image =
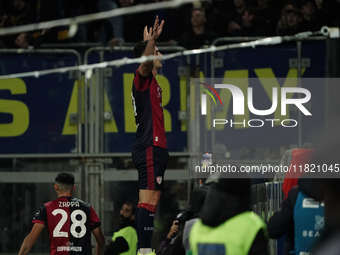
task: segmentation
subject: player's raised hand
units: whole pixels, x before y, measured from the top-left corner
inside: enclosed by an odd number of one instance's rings
[[[163,19],[160,25],[159,24],[159,18],[157,14],[155,21],[153,29],[152,38],[152,39],[156,40],[160,35],[161,34],[164,23],[164,21]]]
[[[151,36],[152,34],[152,27],[149,28],[149,32],[147,26],[145,26],[143,34],[143,41],[149,40],[153,38]]]

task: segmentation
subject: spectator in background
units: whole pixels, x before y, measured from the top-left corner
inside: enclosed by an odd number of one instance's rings
[[[2,27],[9,27],[21,25],[29,24],[34,22],[34,17],[35,15],[32,9],[30,2],[27,0],[12,0],[8,15],[8,18],[6,14],[5,16],[4,14],[2,22]],[[12,34],[14,35],[9,35],[2,37],[2,40],[6,48],[15,48],[17,47],[16,40],[19,35],[20,34]]]
[[[142,13],[137,13],[126,15],[123,16],[123,34],[124,40],[125,42],[134,43],[134,44],[141,41],[143,38],[143,34],[139,31],[143,31],[145,24],[145,22],[147,22],[151,19],[150,14],[150,12],[140,12]],[[121,8],[128,7],[138,4],[131,0],[119,0],[119,5]]]
[[[301,26],[302,30],[307,31],[315,31],[320,30],[321,27],[317,19],[316,18],[316,5],[314,1],[312,0],[302,0],[301,10],[303,17],[301,24]]]
[[[5,24],[6,27],[20,25],[29,24],[34,22],[34,13],[28,0],[12,0],[12,4],[9,15],[9,18]]]
[[[61,0],[37,0],[35,22],[39,23],[40,22],[48,21],[66,18],[64,2]],[[60,26],[58,27],[53,27],[49,29],[45,29],[41,31],[35,31],[33,35],[35,40],[39,41],[39,44],[44,43],[54,44],[57,43],[67,43],[71,41],[68,37],[68,26]]]
[[[64,4],[65,16],[66,18],[79,16],[81,15],[85,15],[84,2],[86,1],[80,0],[64,0]],[[78,28],[76,34],[71,38],[69,39],[74,43],[82,43],[87,42],[87,28],[86,24],[78,24]]]
[[[228,12],[223,14],[224,16],[222,23],[227,25],[221,35],[224,36],[233,36],[238,33],[237,32],[241,30],[242,18],[243,13],[244,13],[247,8],[247,4],[245,0],[233,0],[233,4],[228,8]]]
[[[301,11],[297,8],[295,4],[291,3],[287,3],[283,6],[282,11],[281,18],[278,23],[277,26],[277,34],[281,36],[290,35],[294,35],[302,31],[301,29],[302,15]]]
[[[104,43],[105,45],[108,40],[113,46],[121,45],[124,43],[123,32],[124,25],[123,24],[123,17],[121,16],[117,16],[115,17],[111,17],[106,20],[103,21],[101,27],[99,40]],[[99,0],[98,6],[98,10],[101,12],[117,9],[118,7],[117,3],[113,0]]]
[[[33,36],[29,33],[22,33],[16,38],[15,43],[18,47],[24,49],[28,49],[30,45],[31,47],[33,44],[33,40],[34,42]]]
[[[0,28],[3,28],[4,26],[4,24],[6,20],[8,17],[7,10],[2,6],[4,5],[0,4]]]
[[[321,26],[339,26],[339,6],[335,0],[315,0],[317,8],[316,17]]]
[[[93,21],[86,24],[87,28],[87,41],[90,42],[98,42],[99,38],[102,21],[103,20],[96,20],[98,21]],[[82,5],[86,14],[98,13],[99,12],[98,8],[98,4],[99,0],[88,0],[86,1],[82,1]]]
[[[276,24],[280,17],[278,9],[276,7],[273,3],[273,1],[267,0],[256,0],[256,4],[254,7],[258,12],[259,20],[261,23],[262,29],[266,30],[265,31],[266,35],[271,36],[276,35]]]
[[[185,4],[175,8],[160,9],[157,13],[161,17],[165,20],[171,20],[171,26],[166,26],[158,40],[158,42],[166,43],[166,45],[170,46],[174,46],[178,44],[179,37],[190,27],[190,11],[192,8],[192,4]],[[165,1],[173,1],[171,0],[162,0]]]
[[[140,31],[143,31],[145,22],[146,24],[150,19],[150,12],[142,12],[138,13],[130,14],[122,16],[120,20],[116,19],[117,20],[109,20],[110,25],[113,29],[111,32],[106,34],[106,38],[109,44],[114,46],[121,45],[124,43],[136,43],[142,40],[143,36]],[[123,8],[132,6],[136,4],[133,0],[119,0],[118,8]],[[108,1],[112,1],[110,4],[113,8],[115,5],[113,0],[100,0],[103,2],[108,3]],[[104,8],[100,7],[100,10],[104,11]]]
[[[233,35],[242,37],[249,36],[255,36],[253,37],[265,36],[266,34],[265,30],[263,28],[263,24],[260,23],[256,10],[249,8],[247,8],[244,12],[242,16],[242,18],[241,29],[237,31],[237,32]]]
[[[191,15],[191,22],[192,28],[181,36],[179,40],[178,45],[183,47],[187,49],[197,49],[203,46],[204,45],[209,45],[219,36],[214,32],[210,31],[205,28],[205,25],[207,21],[204,10],[199,8],[196,8],[192,10]]]

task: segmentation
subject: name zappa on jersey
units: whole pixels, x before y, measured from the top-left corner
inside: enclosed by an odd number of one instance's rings
[[[58,201],[59,205],[59,207],[80,207],[80,206],[79,202],[75,202],[71,201],[73,202],[68,202]]]

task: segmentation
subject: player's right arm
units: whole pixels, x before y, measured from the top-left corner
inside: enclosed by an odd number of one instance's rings
[[[103,255],[105,248],[105,240],[104,236],[100,227],[93,229],[92,232],[93,234],[96,239],[96,251],[95,255]]]
[[[153,28],[152,35],[151,32],[151,28],[149,34],[146,27],[144,30],[144,40],[149,40],[149,41],[145,49],[143,56],[147,56],[154,55],[154,53],[156,41],[160,34],[161,34],[164,23],[164,19],[159,26],[159,19],[157,15],[155,21]],[[151,60],[141,63],[141,64],[139,68],[139,72],[142,77],[148,77],[152,70],[153,66],[153,61]]]
[[[19,252],[18,255],[26,255],[31,249],[35,243],[40,234],[45,226],[44,224],[36,223],[35,223],[31,231],[26,237],[23,242]]]

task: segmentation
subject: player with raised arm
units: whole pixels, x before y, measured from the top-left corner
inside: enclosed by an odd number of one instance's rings
[[[141,63],[135,74],[131,94],[137,130],[132,150],[132,159],[138,171],[139,199],[139,206],[136,211],[135,215],[139,249],[137,254],[155,254],[152,250],[151,245],[151,241],[154,225],[155,212],[160,198],[164,174],[167,164],[169,156],[167,148],[167,143],[165,134],[163,108],[162,107],[162,89],[158,84],[155,77],[162,64],[160,59],[156,59]],[[155,44],[162,31],[164,20],[159,25],[159,19],[157,15],[155,21],[153,28],[144,28],[144,41],[137,44],[134,48],[134,53],[135,57],[148,56],[152,55],[157,56],[162,56]]]
[[[18,254],[25,255],[30,251],[44,227],[47,225],[50,239],[50,255],[92,255],[91,236],[91,231],[96,239],[96,251],[95,255],[102,255],[105,248],[105,241],[104,236],[100,227],[100,222],[96,213],[90,205],[72,196],[72,193],[75,188],[73,173],[63,172],[58,174],[55,180],[54,188],[58,194],[58,198],[43,205],[36,213],[32,221],[33,225],[31,232],[26,237]]]

